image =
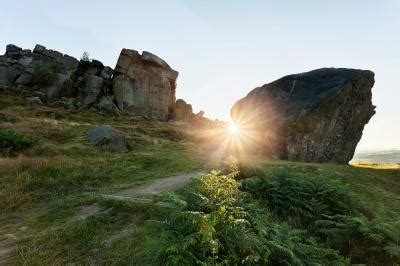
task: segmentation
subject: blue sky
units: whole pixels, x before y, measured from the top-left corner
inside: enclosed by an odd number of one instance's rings
[[[359,145],[359,150],[400,148],[400,49],[400,1],[394,0],[370,1],[353,0],[319,1],[315,0],[295,1],[282,0],[278,1],[197,0],[99,1],[82,0],[56,1],[52,0],[20,1],[10,1],[0,0],[0,53],[4,52],[6,44],[13,43],[24,48],[33,48],[36,42],[79,58],[85,50],[89,52],[91,57],[113,67],[122,48],[150,51],[165,59],[173,68],[179,71],[177,98],[183,98],[192,104],[195,111],[205,110],[207,116],[227,120],[230,108],[236,100],[244,96],[252,89],[287,74],[302,72],[322,67],[345,67],[369,69],[375,72],[376,83],[373,92],[373,101],[377,108],[377,113],[365,129],[363,138]]]

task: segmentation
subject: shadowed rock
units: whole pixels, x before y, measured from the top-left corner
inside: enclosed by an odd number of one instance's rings
[[[87,136],[88,139],[93,145],[98,146],[104,146],[108,147],[113,150],[120,152],[126,152],[128,151],[127,147],[127,143],[125,137],[121,135],[112,128],[112,126],[108,125],[102,125],[102,126],[92,129],[88,131]]]
[[[83,60],[79,61],[74,57],[49,49],[39,44],[31,51],[11,44],[6,46],[6,53],[0,57],[0,89],[24,92],[35,95],[45,95],[46,102],[54,101],[58,101],[64,97],[74,99],[81,103],[85,108],[95,107],[102,96],[108,96],[112,90],[112,80],[113,70],[109,67],[105,67],[99,60],[85,61]]]
[[[246,97],[236,102],[231,111],[232,118],[245,130],[250,130],[256,137],[256,145],[261,148],[264,153],[283,159],[308,162],[324,162],[347,163],[352,159],[356,147],[361,137],[365,125],[375,113],[375,108],[372,104],[372,99],[371,89],[374,84],[374,73],[367,70],[336,68],[325,68],[299,74],[289,75],[251,91]]]
[[[98,60],[80,60],[38,44],[33,50],[26,50],[11,44],[6,46],[6,53],[0,57],[0,90],[11,90],[31,94],[35,96],[42,96],[43,102],[56,102],[63,103],[68,110],[75,110],[82,107],[92,110],[102,109],[119,111],[159,121],[166,121],[175,118],[175,102],[176,80],[178,76],[178,72],[174,70],[161,58],[149,52],[144,51],[141,55],[136,50],[122,49],[116,65],[115,71]]]

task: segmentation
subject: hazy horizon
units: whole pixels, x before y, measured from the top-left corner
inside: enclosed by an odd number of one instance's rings
[[[337,1],[328,3],[319,1],[296,2],[292,1],[179,1],[114,1],[111,5],[104,1],[71,1],[59,2],[44,0],[34,1],[7,2],[7,8],[0,10],[2,21],[0,28],[0,53],[4,53],[6,44],[11,43],[31,50],[37,42],[50,48],[79,58],[87,50],[92,58],[97,59],[114,68],[121,48],[150,51],[164,59],[175,69],[179,71],[177,98],[182,98],[191,103],[195,112],[204,110],[207,117],[228,120],[231,106],[251,90],[286,75],[324,67],[344,67],[374,70],[376,83],[373,89],[373,102],[377,107],[377,113],[366,127],[357,151],[371,150],[400,149],[400,100],[397,78],[399,73],[400,53],[400,2],[395,0],[381,1]]]

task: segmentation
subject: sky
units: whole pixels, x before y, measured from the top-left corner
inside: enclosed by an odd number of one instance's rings
[[[179,71],[177,97],[191,103],[195,112],[203,110],[208,117],[229,120],[232,105],[254,88],[289,74],[303,72],[322,67],[342,67],[374,70],[376,83],[373,89],[373,102],[377,107],[377,113],[366,127],[357,151],[389,149],[400,149],[400,41],[400,0],[342,0],[328,1],[310,0],[298,1],[280,0],[273,1],[241,0],[190,0],[102,1],[82,0],[56,1],[52,0],[18,1],[0,0],[0,53],[4,53],[7,44],[12,43],[21,47],[33,49],[36,43],[79,58],[85,50],[89,53],[91,58],[97,59],[114,68],[121,49],[126,48],[154,53],[167,61],[171,67]]]

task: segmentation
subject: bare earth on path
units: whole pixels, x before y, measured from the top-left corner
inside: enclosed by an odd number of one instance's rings
[[[191,178],[195,177],[202,173],[200,170],[196,172],[185,173],[168,177],[157,179],[149,182],[143,185],[123,190],[117,193],[117,195],[122,196],[151,196],[166,191],[174,191],[178,189],[182,188],[190,182]]]

